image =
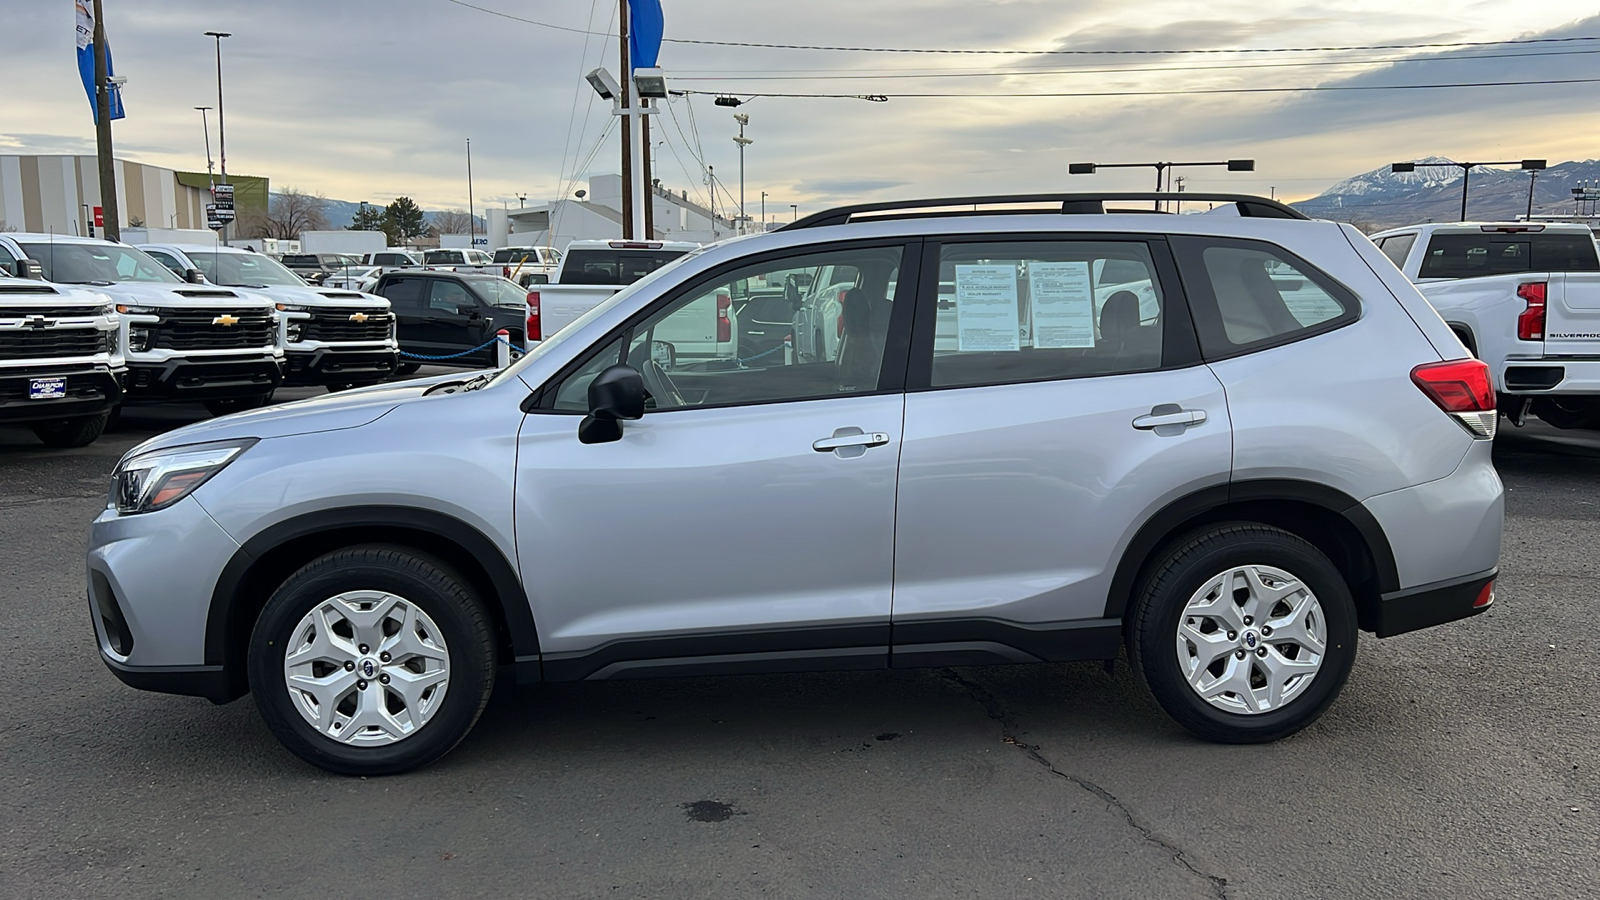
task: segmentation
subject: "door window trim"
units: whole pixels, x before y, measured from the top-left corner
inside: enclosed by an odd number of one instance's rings
[[[922,270],[919,279],[922,289],[917,299],[906,380],[906,392],[943,391],[1013,384],[1041,383],[1122,376],[1191,368],[1202,363],[1197,336],[1186,295],[1166,236],[1123,232],[1026,232],[931,236],[924,241]],[[944,246],[994,243],[1122,243],[1143,245],[1150,256],[1162,298],[1162,362],[1159,367],[1127,372],[1096,372],[1021,379],[996,379],[992,381],[946,385],[931,384],[936,337],[939,270]]]
[[[671,288],[591,344],[542,383],[521,405],[526,413],[584,416],[583,411],[554,409],[559,385],[620,339],[623,345],[618,360],[632,341],[634,329],[663,308],[733,272],[770,262],[828,253],[900,247],[901,259],[877,389],[833,395],[774,399],[689,406],[665,410],[648,410],[646,415],[659,415],[685,411],[732,408],[900,393],[905,389],[908,359],[922,257],[922,238],[857,239],[857,240],[782,248],[742,257],[709,269]]]
[[[1178,271],[1188,295],[1198,301],[1194,314],[1196,332],[1213,329],[1219,343],[1231,346],[1225,352],[1210,354],[1200,351],[1205,363],[1215,362],[1294,343],[1351,325],[1363,318],[1364,310],[1359,294],[1321,269],[1281,245],[1258,239],[1188,235],[1174,236],[1174,257],[1179,260]],[[1345,306],[1344,313],[1327,321],[1242,345],[1235,345],[1227,338],[1221,312],[1203,256],[1204,249],[1221,247],[1267,253],[1295,266],[1302,276],[1311,281]]]

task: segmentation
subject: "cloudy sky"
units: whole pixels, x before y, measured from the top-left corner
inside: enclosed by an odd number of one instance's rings
[[[1191,169],[1188,188],[1312,196],[1341,178],[1394,161],[1437,154],[1459,159],[1594,158],[1599,83],[1436,90],[1221,93],[1047,97],[997,95],[1358,86],[1600,78],[1600,41],[1286,53],[1253,50],[1600,36],[1593,0],[1440,0],[1407,8],[1385,0],[1098,0],[905,0],[895,3],[848,0],[664,0],[667,38],[660,57],[674,88],[735,94],[883,94],[890,101],[759,96],[748,100],[746,195],[753,215],[765,190],[769,215],[870,198],[1105,187],[1145,189],[1152,175],[1134,170],[1068,178],[1066,163],[1255,157],[1254,175]],[[204,169],[200,105],[216,105],[214,46],[204,30],[233,32],[223,44],[229,168],[334,198],[383,202],[405,193],[430,208],[467,205],[465,141],[471,139],[477,205],[541,201],[571,192],[588,175],[616,171],[618,141],[607,110],[580,78],[599,64],[616,67],[615,0],[471,0],[474,6],[569,29],[541,27],[442,0],[163,0],[159,3],[103,0],[129,117],[115,125],[118,155],[173,168]],[[0,31],[0,153],[93,153],[93,122],[75,67],[73,4],[67,0],[0,0],[6,24]],[[656,174],[667,185],[706,198],[702,159],[736,195],[739,169],[731,111],[697,94],[673,100],[654,129]],[[885,53],[722,46],[672,40],[1015,52],[1004,53]],[[1049,54],[1054,50],[1175,51],[1137,54]]]

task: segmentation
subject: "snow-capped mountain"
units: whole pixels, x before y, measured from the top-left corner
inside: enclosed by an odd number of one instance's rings
[[[1393,173],[1388,165],[1338,182],[1318,197],[1292,204],[1313,217],[1350,221],[1372,229],[1435,221],[1455,221],[1461,218],[1462,170],[1440,156],[1417,160],[1417,170],[1409,173]],[[1577,210],[1571,190],[1583,184],[1600,188],[1600,160],[1564,162],[1537,173],[1536,179],[1517,167],[1477,167],[1472,170],[1468,188],[1468,217],[1474,220],[1512,220],[1528,211],[1531,190],[1532,212],[1548,214],[1572,214]],[[1446,163],[1434,167],[1427,163]]]

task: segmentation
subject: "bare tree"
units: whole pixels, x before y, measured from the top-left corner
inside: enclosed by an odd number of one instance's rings
[[[0,218],[0,232],[15,232],[20,231],[20,229],[10,225],[4,220]]]
[[[315,195],[290,187],[272,197],[267,215],[262,223],[262,237],[292,240],[298,240],[305,231],[328,230],[329,224],[325,211],[325,197],[320,194]]]
[[[467,234],[470,227],[473,223],[473,219],[464,210],[454,209],[433,214],[431,226],[435,234]]]

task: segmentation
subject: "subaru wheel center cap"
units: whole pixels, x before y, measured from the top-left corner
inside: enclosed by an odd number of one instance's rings
[[[374,657],[369,656],[361,659],[357,662],[356,667],[357,674],[362,678],[368,680],[376,679],[380,672],[380,662]]]
[[[1252,630],[1245,630],[1241,636],[1241,643],[1246,649],[1255,650],[1260,643],[1260,639],[1257,633]]]

